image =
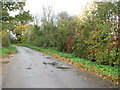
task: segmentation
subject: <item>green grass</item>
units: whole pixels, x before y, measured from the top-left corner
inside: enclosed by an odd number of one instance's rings
[[[79,66],[83,69],[85,69],[91,72],[93,72],[97,74],[97,75],[101,75],[104,79],[106,78],[110,79],[114,81],[118,81],[118,67],[116,64],[114,67],[107,65],[102,65],[95,62],[92,62],[92,61],[77,57],[73,54],[69,54],[65,52],[61,52],[56,50],[50,49],[52,48],[47,48],[39,47],[28,44],[18,44],[18,45],[27,47],[35,50],[45,52],[43,53],[48,53],[52,55],[53,54],[59,55],[60,57],[69,58],[68,62],[69,61],[72,61],[70,62],[76,63],[77,61],[78,65]]]
[[[10,50],[10,53],[14,53],[18,51],[17,50],[13,45],[10,45],[9,48],[3,48],[2,46],[2,52],[0,52],[1,55],[2,53],[2,56],[7,56],[9,53]]]

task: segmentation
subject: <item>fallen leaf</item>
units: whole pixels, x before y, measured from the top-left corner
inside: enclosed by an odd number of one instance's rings
[[[102,78],[105,79],[106,79],[106,77]]]
[[[119,85],[119,82],[117,80],[117,85]]]
[[[101,68],[102,72],[104,69],[105,68]]]

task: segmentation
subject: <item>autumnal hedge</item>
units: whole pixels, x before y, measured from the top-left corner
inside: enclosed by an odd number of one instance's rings
[[[90,59],[88,60],[94,61],[100,64],[103,64],[113,66],[116,64],[119,64],[120,60],[119,52],[120,48],[118,48],[118,43],[117,39],[118,35],[118,17],[118,2],[94,2],[90,7],[86,7],[83,14],[79,16],[69,16],[65,17],[57,22],[55,26],[53,23],[53,20],[49,21],[48,20],[44,18],[48,18],[49,17],[44,17],[42,23],[42,28],[34,28],[32,39],[32,44],[43,47],[51,47],[63,52],[72,53],[81,58]],[[34,39],[33,37],[34,35]]]

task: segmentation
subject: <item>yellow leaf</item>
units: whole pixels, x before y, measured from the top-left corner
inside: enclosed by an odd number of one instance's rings
[[[116,44],[116,42],[113,42],[113,44]]]
[[[77,28],[75,30],[77,33]]]

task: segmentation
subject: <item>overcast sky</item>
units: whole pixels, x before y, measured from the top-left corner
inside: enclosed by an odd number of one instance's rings
[[[51,6],[52,6],[54,13],[57,14],[57,13],[62,11],[66,11],[69,13],[67,14],[73,15],[77,15],[81,14],[82,10],[87,4],[87,2],[90,2],[94,0],[26,0],[26,6],[24,8],[26,11],[29,10],[31,11],[29,12],[33,15],[40,15],[42,12],[42,6],[46,6],[46,7],[50,5]],[[13,15],[14,15],[14,13],[10,14]]]

